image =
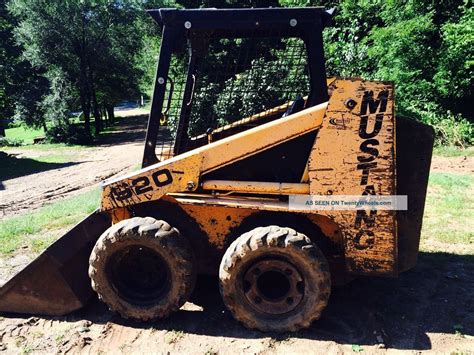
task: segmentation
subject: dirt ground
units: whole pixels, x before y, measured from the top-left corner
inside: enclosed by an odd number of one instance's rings
[[[334,287],[328,307],[321,318],[308,329],[294,334],[271,334],[248,330],[233,320],[221,301],[215,277],[200,277],[192,299],[178,312],[165,320],[148,323],[140,323],[122,319],[97,300],[93,300],[87,307],[66,317],[33,317],[5,314],[0,315],[0,353],[104,353],[241,354],[349,353],[354,352],[373,353],[418,352],[474,354],[474,245],[460,247],[438,243],[422,247],[430,252],[420,253],[418,265],[414,270],[404,273],[398,279],[360,278],[345,286]],[[4,214],[8,216],[34,209],[46,203],[83,191],[96,185],[101,179],[135,169],[140,162],[146,119],[132,118],[104,144],[79,153],[76,161],[68,165],[36,174],[4,181],[5,189],[1,194]],[[474,171],[473,159],[434,157],[432,170],[469,173]],[[28,257],[19,257],[18,267],[28,261]]]
[[[308,329],[294,334],[271,334],[248,330],[233,320],[222,304],[217,287],[217,279],[201,277],[198,281],[198,286],[191,300],[178,312],[165,320],[152,323],[141,323],[125,320],[110,312],[97,299],[90,303],[86,308],[67,317],[21,317],[6,314],[0,321],[0,348],[9,353],[29,352],[112,353],[142,353],[229,354],[234,353],[257,354],[336,353],[360,352],[369,353],[393,353],[399,351],[445,353],[474,353],[474,255],[460,256],[438,253],[421,253],[417,269],[403,274],[399,279],[380,279],[362,278],[342,287],[334,288],[328,307],[321,318]]]
[[[463,173],[467,174],[470,173],[474,173],[474,157],[463,156],[453,157],[433,156],[431,166],[431,171],[440,172]]]
[[[44,170],[35,173],[17,177],[2,181],[3,187],[0,193],[0,217],[6,217],[30,211],[59,199],[82,193],[98,185],[104,179],[130,171],[139,167],[143,154],[143,144],[147,120],[146,114],[122,119],[120,127],[102,138],[100,144],[86,149],[61,149],[60,154],[70,157],[70,161],[63,163],[45,164]],[[34,158],[53,153],[49,150],[30,150],[23,148],[7,150],[9,154],[19,158]]]

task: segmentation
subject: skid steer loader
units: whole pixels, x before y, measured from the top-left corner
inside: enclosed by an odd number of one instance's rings
[[[392,83],[326,77],[322,32],[332,15],[321,7],[308,8],[151,10],[150,14],[162,28],[161,46],[145,145],[142,169],[123,177],[104,181],[100,208],[57,241],[0,289],[0,311],[50,315],[63,315],[83,307],[94,293],[113,310],[125,317],[146,320],[166,317],[187,301],[195,285],[196,274],[218,274],[223,301],[234,317],[248,327],[266,331],[294,331],[308,326],[321,315],[330,297],[331,285],[342,284],[359,275],[396,276],[416,264],[433,140],[432,128],[394,115],[394,88]],[[293,203],[298,197],[373,196],[408,196],[407,210],[309,208]]]

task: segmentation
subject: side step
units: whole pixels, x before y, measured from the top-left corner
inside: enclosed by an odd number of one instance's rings
[[[45,251],[7,282],[0,290],[0,312],[24,313],[42,315],[64,315],[80,308],[86,304],[93,294],[88,275],[88,260],[95,243],[101,234],[112,224],[108,214],[101,213],[97,210],[87,217],[49,247]]]

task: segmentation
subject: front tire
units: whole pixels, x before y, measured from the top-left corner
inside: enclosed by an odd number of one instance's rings
[[[331,281],[328,264],[323,254],[317,246],[311,242],[309,238],[292,229],[275,226],[257,228],[244,234],[235,240],[227,250],[222,260],[219,273],[221,294],[225,304],[235,318],[249,328],[265,331],[274,331],[278,332],[295,331],[308,327],[314,320],[318,319],[326,306],[330,295]]]
[[[150,217],[135,217],[117,223],[104,232],[98,240],[91,254],[89,262],[89,274],[93,288],[101,300],[108,305],[110,309],[117,312],[124,318],[131,318],[145,321],[157,318],[164,318],[181,307],[188,299],[194,287],[196,277],[192,250],[187,240],[178,231],[167,223]]]

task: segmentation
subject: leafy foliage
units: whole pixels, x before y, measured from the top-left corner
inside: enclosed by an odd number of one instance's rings
[[[17,147],[23,145],[23,140],[16,138],[0,137],[0,147]]]
[[[94,116],[96,134],[102,129],[102,112],[105,107],[111,107],[119,101],[137,94],[141,71],[134,65],[136,53],[140,50],[140,31],[137,31],[140,16],[144,16],[141,6],[138,1],[119,2],[103,0],[74,0],[64,1],[54,0],[46,2],[39,0],[10,0],[8,9],[15,15],[18,22],[14,30],[16,40],[23,49],[22,55],[33,67],[42,69],[42,75],[49,83],[49,88],[42,96],[25,102],[34,102],[29,105],[25,103],[19,107],[19,116],[28,123],[28,117],[38,116],[53,126],[68,125],[68,111],[79,108],[84,112],[85,123],[85,133],[90,134],[90,115]]]
[[[218,115],[219,119],[219,125],[223,125],[253,114],[257,112],[261,112],[284,103],[295,99],[299,96],[303,96],[309,92],[308,79],[305,72],[300,72],[296,62],[302,60],[299,58],[296,59],[292,56],[288,57],[286,63],[281,63],[281,59],[286,51],[290,50],[294,39],[282,41],[283,49],[276,50],[272,50],[268,59],[260,58],[253,60],[250,68],[236,76],[229,79],[225,82],[223,91],[221,91],[213,108]],[[282,97],[291,86],[293,92],[297,92],[296,97]],[[260,88],[264,88],[264,90],[257,90]]]
[[[91,136],[89,135],[82,129],[76,124],[60,124],[51,127],[46,134],[47,141],[51,143],[62,143],[82,145],[86,144],[90,144],[92,141]]]
[[[454,101],[466,99],[473,97],[474,77],[474,7],[465,7],[459,22],[454,23],[450,22],[442,25],[441,30],[442,41],[435,82],[438,88],[438,91],[443,98]],[[470,105],[472,110],[472,99]]]
[[[473,144],[473,102],[472,98],[474,45],[474,20],[471,0],[445,0],[435,3],[427,3],[420,0],[406,1],[400,0],[378,1],[346,0],[341,3],[340,13],[335,17],[334,27],[327,29],[324,34],[328,73],[332,75],[359,76],[370,79],[394,81],[396,86],[397,108],[398,113],[404,114],[434,126],[437,136],[437,143],[462,146]]]
[[[106,110],[113,117],[113,105],[124,99],[137,98],[139,93],[151,96],[160,42],[160,30],[145,13],[144,8],[171,7],[197,8],[202,7],[234,7],[316,6],[337,7],[333,25],[324,32],[327,75],[358,76],[370,79],[395,81],[398,112],[434,126],[439,144],[464,146],[473,144],[474,18],[472,0],[443,0],[436,2],[417,0],[137,0],[112,1],[104,0],[11,0],[0,4],[0,32],[2,39],[0,54],[0,119],[13,118],[30,126],[47,128],[52,139],[68,140],[67,135],[77,136],[77,127],[71,128],[70,111],[81,111],[84,118],[84,134],[89,136],[91,131],[100,132],[104,123],[101,118]],[[201,105],[195,112],[212,111],[219,125],[234,121],[243,107],[251,114],[265,98],[247,94],[243,89],[238,96],[229,96],[229,88],[263,85],[269,89],[263,95],[274,98],[277,105],[281,100],[278,88],[298,73],[289,73],[285,62],[277,72],[270,63],[278,60],[279,43],[261,48],[264,59],[252,58],[249,67],[243,68],[238,75],[222,76],[217,80],[211,80],[212,72],[200,72],[196,101]],[[221,61],[246,44],[231,41],[222,44],[213,60]],[[205,121],[198,113],[191,121],[190,132],[201,132],[215,123]],[[173,59],[176,72],[185,73],[186,61],[184,55]],[[171,111],[179,110],[179,105],[173,101]],[[94,117],[95,129],[90,128],[90,117]],[[170,128],[176,128],[176,122],[170,122]],[[179,93],[183,88],[174,88]]]

